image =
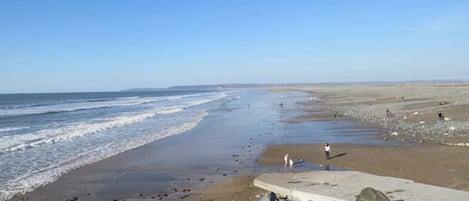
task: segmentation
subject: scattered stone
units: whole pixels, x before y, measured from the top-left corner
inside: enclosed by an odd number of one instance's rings
[[[261,201],[276,201],[278,200],[276,194],[273,192],[268,192],[270,193],[266,193],[265,196],[262,197]]]
[[[398,132],[392,132],[391,135],[394,136],[398,136],[399,135]]]
[[[388,197],[385,194],[370,187],[366,187],[368,188],[363,189],[359,195],[357,197],[356,201],[390,201]]]
[[[412,113],[415,115],[416,115],[420,114],[417,112]]]
[[[78,201],[79,199],[79,197],[75,196],[70,199],[67,199],[67,201]]]

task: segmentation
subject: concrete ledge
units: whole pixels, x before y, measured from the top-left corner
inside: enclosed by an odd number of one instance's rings
[[[354,171],[310,171],[312,172],[290,173],[269,173],[258,176],[254,181],[254,185],[263,189],[274,192],[282,196],[287,196],[295,201],[354,201],[362,189],[367,187],[371,187],[384,193],[392,200],[412,201],[416,200],[435,201],[465,201],[469,200],[469,192],[424,184],[414,182],[410,180],[391,177],[380,176]]]

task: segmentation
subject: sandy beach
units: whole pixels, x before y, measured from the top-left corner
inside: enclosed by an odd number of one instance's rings
[[[272,89],[274,91],[297,90],[309,92],[317,100],[298,102],[307,113],[284,121],[292,124],[306,122],[348,120],[365,127],[377,126],[383,129],[382,134],[375,136],[385,141],[398,141],[400,145],[385,146],[381,145],[333,144],[332,160],[325,160],[323,144],[293,144],[267,146],[258,162],[264,165],[283,166],[283,157],[287,152],[293,159],[303,159],[307,162],[321,165],[325,169],[336,167],[365,172],[378,175],[410,179],[418,182],[462,190],[469,191],[469,177],[466,171],[469,167],[469,162],[463,159],[469,156],[469,151],[465,144],[469,141],[468,135],[469,103],[466,97],[469,92],[469,86],[457,84],[432,85],[428,84],[397,84],[393,85],[358,85],[287,87],[280,87]],[[215,199],[218,193],[227,192],[227,186],[222,183],[208,187],[197,200],[230,200],[228,199]],[[250,190],[242,200],[252,199],[266,193]],[[252,181],[245,179],[245,183],[238,183],[247,189],[251,188]],[[438,114],[440,110],[446,118],[439,119]],[[390,111],[391,115],[386,115],[386,110]],[[232,196],[240,194],[234,192]]]
[[[459,146],[468,142],[468,110],[466,96],[469,92],[469,85],[413,85],[357,85],[282,87],[274,88],[259,102],[246,101],[236,102],[208,116],[208,121],[182,135],[155,142],[71,172],[53,183],[26,195],[16,197],[10,200],[180,200],[258,200],[267,192],[252,186],[253,179],[262,172],[299,171],[314,169],[349,169],[373,174],[411,179],[419,182],[469,191],[469,177],[465,172],[469,167],[469,162],[464,160],[469,154],[468,147]],[[283,156],[287,153],[295,160],[303,159],[314,166],[295,166],[292,171],[283,169]],[[332,160],[324,160],[323,142],[332,143]],[[447,119],[438,119],[437,111],[441,111]],[[390,111],[391,115],[386,115],[386,110]],[[279,108],[280,101],[285,104]],[[300,95],[294,91],[301,91]]]

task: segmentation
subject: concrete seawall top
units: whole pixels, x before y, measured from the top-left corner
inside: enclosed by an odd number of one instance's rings
[[[409,180],[391,177],[380,176],[354,171],[309,171],[311,172],[291,173],[268,173],[260,175],[254,181],[254,185],[263,189],[274,192],[282,196],[286,196],[295,201],[354,201],[361,190],[367,187],[371,187],[384,193],[390,200],[397,201],[465,201],[469,200],[469,192],[436,186],[418,183]]]

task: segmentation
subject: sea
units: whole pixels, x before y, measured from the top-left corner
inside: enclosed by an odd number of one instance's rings
[[[311,97],[311,94],[299,91],[274,92],[259,88],[226,90],[165,90],[77,93],[5,94],[0,94],[0,200],[6,200],[17,194],[28,192],[47,184],[65,192],[81,190],[82,196],[92,194],[96,200],[111,200],[123,198],[137,191],[149,193],[171,186],[186,185],[186,177],[206,178],[207,182],[222,178],[228,175],[244,172],[258,173],[262,172],[285,171],[283,167],[260,166],[257,162],[257,157],[261,154],[263,147],[275,144],[314,144],[327,142],[332,143],[393,145],[388,141],[384,141],[379,137],[383,129],[361,125],[346,119],[338,119],[334,121],[312,121],[288,123],[284,120],[310,115],[303,107],[317,107],[313,104],[303,105],[305,101],[322,101],[320,97]],[[125,174],[116,174],[111,170],[100,173],[88,183],[84,182],[84,186],[102,182],[100,178],[106,178],[107,185],[101,186],[99,192],[89,192],[87,188],[78,188],[74,182],[71,188],[64,185],[63,189],[52,183],[62,176],[77,168],[106,161],[111,155],[116,159],[109,162],[118,171],[125,170]],[[320,169],[324,167],[319,164],[302,163],[297,169]],[[163,177],[162,181],[143,178]],[[128,178],[132,180],[132,189],[128,185]],[[188,155],[181,150],[193,150]],[[61,195],[57,195],[53,200],[61,200]],[[32,197],[41,200],[40,194]],[[147,170],[155,171],[147,174]]]
[[[0,200],[4,200],[15,194],[30,191],[37,187],[54,181],[62,175],[74,169],[112,156],[157,140],[182,133],[191,129],[200,123],[206,116],[210,110],[228,102],[238,99],[243,92],[239,91],[199,90],[158,90],[150,91],[95,92],[91,93],[49,93],[27,94],[0,94]]]

